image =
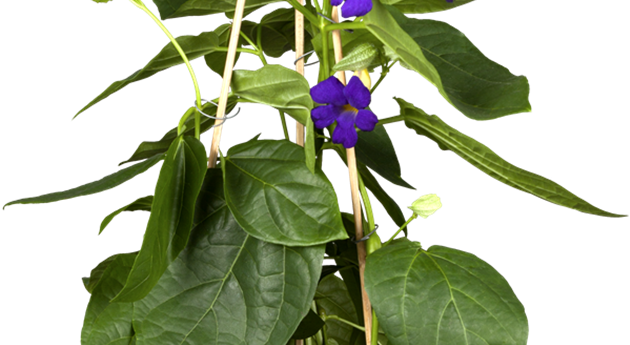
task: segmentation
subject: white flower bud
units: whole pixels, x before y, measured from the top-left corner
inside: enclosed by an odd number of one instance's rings
[[[417,199],[412,202],[407,208],[411,210],[415,214],[416,214],[423,219],[426,219],[444,206],[440,197],[437,193],[431,193],[422,195]]]

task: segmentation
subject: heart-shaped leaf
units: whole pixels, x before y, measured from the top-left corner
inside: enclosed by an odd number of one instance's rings
[[[250,344],[286,344],[310,308],[320,275],[324,251],[323,246],[293,248],[263,242],[245,233],[232,216],[225,202],[223,188],[222,173],[220,169],[209,169],[196,205],[195,224],[187,247],[168,268],[155,287],[145,299],[134,303],[134,329],[137,331],[137,345]]]
[[[476,344],[499,345],[525,345],[528,337],[528,324],[524,309],[505,279],[491,266],[472,254],[436,245],[424,251],[419,243],[400,239],[368,256],[365,273],[365,287],[382,328],[391,344],[396,345],[463,345]]]
[[[293,246],[305,246],[324,243],[334,240],[347,238],[342,222],[336,195],[332,186],[321,170],[312,174],[305,163],[304,148],[285,140],[277,141],[262,140],[249,142],[232,147],[228,152],[228,156],[221,159],[225,182],[225,194],[228,206],[237,221],[247,233],[259,239],[274,243]]]

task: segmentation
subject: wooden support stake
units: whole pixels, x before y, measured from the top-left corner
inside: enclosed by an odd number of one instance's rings
[[[299,11],[295,9],[295,36],[296,58],[297,59],[301,57],[304,53],[304,18],[303,14]],[[296,143],[301,146],[304,146],[305,138],[304,127],[305,126],[298,122],[296,124]],[[300,58],[297,62],[295,66],[296,71],[302,75],[304,75],[304,58]],[[304,0],[298,0],[298,3],[304,5]],[[296,345],[302,345],[299,344],[296,341]]]

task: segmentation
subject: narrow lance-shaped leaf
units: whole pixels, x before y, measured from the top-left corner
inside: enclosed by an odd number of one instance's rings
[[[148,78],[161,71],[180,64],[185,63],[171,42],[169,42],[147,65],[127,78],[113,83],[103,92],[75,115],[75,117],[94,105],[130,84],[134,82]],[[186,55],[189,60],[192,60],[213,52],[218,45],[218,36],[213,32],[206,32],[196,36],[183,36],[176,38],[176,40]]]
[[[120,302],[133,302],[146,296],[155,285],[168,266],[186,246],[192,225],[194,213],[194,205],[202,184],[207,165],[206,153],[203,144],[193,137],[183,136],[174,141],[166,156],[157,184],[151,213],[141,249],[134,263],[133,268],[123,289],[113,301]]]
[[[176,258],[147,297],[134,303],[134,328],[137,332],[137,345],[162,345],[173,344],[190,345],[205,344],[209,345],[230,344],[286,344],[309,309],[318,283],[324,251],[323,246],[293,248],[263,242],[249,235],[240,228],[225,203],[221,169],[209,169],[196,205],[196,222],[186,249]]]
[[[178,128],[173,128],[168,132],[158,141],[146,141],[142,142],[130,158],[119,165],[131,162],[145,159],[159,153],[165,153],[173,142],[177,137]],[[204,133],[214,126],[215,120],[201,115],[200,128],[200,133]],[[184,123],[187,129],[184,131],[184,135],[193,136],[195,131],[194,124],[194,116],[192,116]],[[211,103],[206,103],[201,108],[204,113],[211,116],[216,116],[216,112],[217,106]],[[226,107],[226,113],[232,112],[237,102],[236,97],[229,97]]]
[[[123,183],[144,172],[165,158],[163,154],[158,154],[142,162],[126,168],[107,176],[100,180],[65,191],[48,194],[36,197],[22,199],[10,202],[4,207],[15,204],[34,204],[49,203],[97,193],[113,188]]]
[[[401,113],[405,119],[405,124],[410,128],[436,142],[444,150],[451,150],[464,159],[488,175],[512,187],[531,194],[550,202],[586,213],[609,217],[623,217],[623,215],[610,213],[593,206],[556,183],[550,180],[517,167],[504,160],[486,146],[452,128],[435,115],[427,115],[424,111],[401,99],[395,98],[401,108]]]
[[[440,0],[382,0],[381,3],[385,5],[392,5],[404,13],[427,13],[438,12],[447,10],[470,3],[474,0],[456,0],[452,1]]]
[[[153,202],[153,196],[145,196],[147,197],[140,198],[133,202],[117,210],[105,217],[101,224],[99,234],[102,233],[105,228],[113,219],[115,217],[121,213],[126,211],[130,212],[135,211],[151,211],[151,207]]]
[[[470,253],[435,245],[427,250],[422,249],[419,243],[400,239],[368,256],[365,273],[365,287],[380,323],[391,345],[526,345],[528,335],[528,321],[523,307],[507,282],[493,267]]]

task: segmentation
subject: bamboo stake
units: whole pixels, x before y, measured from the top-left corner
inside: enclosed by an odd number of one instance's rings
[[[296,55],[296,59],[301,57],[304,53],[304,17],[302,13],[295,9],[295,37]],[[296,143],[301,146],[304,146],[305,138],[304,129],[304,125],[298,122],[296,124]],[[304,75],[304,58],[302,58],[297,61],[295,65],[296,71],[302,75]],[[297,0],[300,4],[304,5],[304,0]],[[303,345],[301,344],[296,341],[296,345]]]
[[[217,120],[215,120],[215,124],[220,124],[225,114],[230,86],[234,67],[236,52],[238,45],[239,38],[245,3],[245,0],[237,0],[233,20],[228,49],[224,71],[221,91],[216,114]],[[209,155],[208,168],[215,168],[218,154],[223,125],[215,126]]]
[[[356,161],[356,157],[354,147],[346,150],[347,156],[347,165],[348,165],[355,226],[355,238],[360,240],[364,236],[363,231],[361,202],[359,190],[358,174]],[[372,344],[372,310],[370,301],[365,290],[364,277],[366,254],[365,242],[358,242],[357,246],[359,267],[365,330],[366,344]],[[343,57],[342,44],[339,30],[334,30],[332,33],[335,61],[337,64]],[[332,10],[332,18],[335,22],[339,22],[339,9],[335,6]],[[337,77],[345,86],[346,82],[345,71],[338,71]]]
[[[304,53],[304,17],[302,13],[295,9],[295,39],[296,55],[296,59],[300,59],[296,62],[295,67],[296,71],[302,75],[304,75],[304,58],[300,58]],[[304,146],[305,140],[304,125],[296,121],[296,143],[301,146]],[[295,340],[295,345],[304,345],[304,340],[300,339],[301,340]],[[304,4],[304,0],[297,0],[299,4]]]

